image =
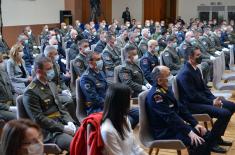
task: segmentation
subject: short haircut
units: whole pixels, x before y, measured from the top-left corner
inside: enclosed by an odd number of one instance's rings
[[[112,33],[108,33],[108,35],[106,37],[106,42],[108,42],[113,38],[115,38],[115,35]]]
[[[44,64],[49,62],[52,63],[51,59],[46,57],[42,55],[40,55],[37,57],[36,58],[34,62],[34,68],[35,74],[37,70],[40,69],[42,69],[40,70],[44,69]]]
[[[166,43],[173,42],[175,39],[176,41],[176,36],[175,35],[172,35],[168,36],[166,40],[168,42]]]
[[[149,40],[148,43],[148,47],[152,45],[153,44],[157,44],[157,41],[152,39],[153,40]]]
[[[189,57],[194,55],[194,52],[199,49],[201,49],[199,47],[189,46],[188,46],[185,51],[185,59],[186,61],[189,60]]]
[[[48,57],[49,53],[53,51],[57,51],[57,49],[53,46],[51,45],[47,45],[44,50],[44,54],[47,58]]]
[[[154,68],[151,73],[151,77],[153,81],[155,81],[160,78],[161,74],[161,71],[159,67],[158,66],[154,67]]]
[[[78,47],[81,47],[83,43],[88,43],[89,45],[89,41],[87,39],[83,39],[78,42]]]
[[[136,47],[132,45],[127,45],[124,49],[123,53],[124,51],[123,56],[124,54],[124,60],[126,60],[131,52],[134,50],[136,50]]]
[[[87,53],[86,60],[87,62],[92,61],[93,61],[93,56],[95,55],[99,55],[99,53],[94,51],[90,51],[88,55]]]

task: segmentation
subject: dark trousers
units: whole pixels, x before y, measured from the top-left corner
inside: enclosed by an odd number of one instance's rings
[[[62,134],[58,134],[55,138],[53,142],[58,145],[61,150],[71,151],[70,150],[70,144],[73,138],[71,135],[64,133],[60,133]]]
[[[213,118],[217,118],[216,122],[215,122],[213,127],[211,131],[211,141],[213,141],[215,143],[223,136],[229,122],[232,115],[235,111],[235,104],[232,102],[226,100],[222,100],[223,106],[222,108],[214,107],[213,105],[199,104],[190,104],[188,107],[190,111],[194,114],[201,114],[205,113],[209,115],[209,116]]]
[[[128,114],[128,118],[130,121],[132,128],[133,130],[139,122],[139,108],[135,107],[137,108],[132,108],[130,109]]]
[[[4,110],[0,110],[0,119],[2,119],[7,122],[8,121],[16,119],[16,113]]]

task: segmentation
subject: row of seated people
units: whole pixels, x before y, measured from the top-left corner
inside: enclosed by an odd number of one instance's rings
[[[106,77],[104,76],[110,77],[114,76],[114,68],[119,64],[111,65],[108,63],[111,56],[105,54],[109,50],[104,50],[101,55],[95,52],[92,52],[86,48],[89,47],[89,41],[83,40],[79,42],[80,55],[81,54],[86,57],[83,58],[84,63],[76,63],[79,67],[83,66],[85,71],[75,78],[80,77],[80,86],[85,97],[86,103],[86,110],[87,114],[89,114],[103,110],[104,99],[106,95],[107,85]],[[120,61],[121,57],[121,53],[118,54],[118,58],[122,66],[118,74],[118,78],[121,83],[124,83],[129,86],[132,90],[132,97],[136,97],[140,92],[151,88],[155,81],[150,78],[148,79],[152,80],[148,82],[145,78],[142,67],[139,67],[137,61],[138,63],[138,47],[131,45],[125,45],[123,55],[123,62]],[[59,68],[57,64],[58,57],[57,50],[55,46],[46,46],[43,54],[54,64],[49,68],[53,67],[53,72],[51,69],[46,73],[46,79],[54,82],[54,87],[46,86],[57,90],[51,91],[54,92],[58,91],[60,95],[55,95],[62,106],[62,110],[64,110],[66,104],[66,110],[68,110],[73,119],[74,124],[78,123],[76,120],[74,104],[75,102],[71,101],[72,96],[66,91],[59,90],[57,81],[61,82],[59,77],[60,71],[56,69]],[[25,78],[24,73],[27,69],[23,67],[22,50],[23,49],[21,45],[17,43],[12,49],[10,53],[13,55],[14,52],[16,58],[11,57],[7,63],[7,70],[11,80],[6,84],[10,85],[12,83],[12,79],[17,77],[11,76],[12,72],[9,73],[10,68],[19,67],[18,71],[21,72],[18,78]],[[37,91],[45,91],[44,93],[50,96],[41,96],[40,102],[44,102],[46,110],[51,107],[47,105],[51,102],[55,102],[50,99],[53,95],[46,91],[46,89],[38,84],[35,84],[33,78],[29,78],[29,80],[24,82],[26,88],[27,82],[32,81],[26,90],[30,88],[33,89],[37,86]],[[152,40],[147,43],[147,49],[149,49],[144,52],[154,57],[156,50],[157,42]],[[138,123],[138,109],[131,109],[129,112],[129,119],[131,120],[133,127]],[[112,46],[115,41],[115,35],[109,35],[106,37],[108,46]],[[174,37],[168,36],[167,41],[171,47],[175,46],[176,39]],[[148,75],[149,77],[152,70],[155,66],[150,63],[147,66],[146,60],[142,60],[142,65],[147,67],[151,66],[150,71]],[[56,109],[51,108],[47,114],[53,114],[51,118],[58,117],[57,113],[53,113]],[[36,80],[38,73],[38,66],[34,64],[34,75]],[[68,149],[68,144],[66,142],[62,144],[57,144],[64,149]],[[16,62],[20,60],[15,66],[11,67],[12,58],[16,60]],[[29,114],[33,120],[36,118],[40,120],[43,119],[41,116],[33,116]],[[49,137],[45,141],[55,140],[55,137]],[[72,105],[71,111],[67,109],[67,105]],[[9,101],[13,99],[6,99],[3,104]],[[41,103],[36,101],[30,101],[33,103]],[[24,92],[24,87],[19,89]],[[27,101],[23,102],[27,105],[29,105]],[[73,103],[68,103],[67,101],[69,97],[69,102],[73,102]],[[130,36],[136,33],[129,33]],[[106,63],[111,66],[106,67]],[[49,126],[45,124],[41,126],[47,126],[50,128]],[[28,98],[32,100],[37,98]],[[155,60],[159,59],[155,56]],[[142,58],[140,60],[140,66],[141,66],[141,62]],[[87,63],[87,66],[83,65],[83,64]],[[99,70],[104,70],[104,75],[102,71]],[[38,74],[45,74],[44,72]],[[155,65],[159,65],[157,62]],[[41,94],[36,92],[35,94]],[[67,100],[64,103],[63,100]],[[32,111],[35,110],[33,107]],[[35,62],[37,62],[36,57]],[[16,90],[14,88],[13,92]],[[39,111],[35,112],[38,113]],[[67,147],[63,146],[66,145]]]
[[[35,61],[34,67],[35,71],[35,79],[30,84],[24,93],[23,102],[27,112],[30,118],[40,125],[44,131],[44,142],[52,142],[58,144],[63,149],[68,150],[73,135],[76,129],[75,122],[62,107],[62,105],[57,94],[58,90],[54,82],[50,82],[54,75],[53,66],[53,62],[48,58],[44,56],[40,56]],[[212,141],[216,143],[210,144],[211,151],[226,152],[217,145],[220,144],[231,145],[230,143],[224,142],[221,138],[234,111],[234,107],[233,103],[214,97],[202,80],[200,71],[196,66],[201,63],[202,59],[200,49],[191,47],[186,49],[186,54],[188,57],[188,61],[178,76],[177,81],[180,89],[181,95],[180,101],[193,113],[207,113],[212,117],[218,119],[210,133],[215,140]],[[150,105],[155,106],[163,102],[162,113],[161,113],[161,108],[157,108],[160,112],[156,113],[154,107],[147,108],[151,127],[154,136],[156,131],[156,139],[175,139],[167,136],[171,133],[163,132],[166,134],[159,137],[163,131],[158,128],[162,125],[161,120],[151,121],[151,119],[166,118],[165,121],[169,121],[166,125],[173,125],[175,127],[183,127],[178,124],[178,122],[175,124],[172,122],[176,122],[177,118],[173,117],[171,113],[169,113],[169,119],[165,109],[164,104],[170,104],[166,106],[172,110],[176,110],[172,104],[175,102],[174,97],[168,88],[168,81],[170,73],[169,68],[163,67],[155,67],[152,72],[153,86],[150,91],[150,96],[151,102],[146,102],[148,107]],[[98,53],[92,52],[87,56],[88,68],[85,73],[81,77],[80,82],[80,86],[85,97],[87,114],[103,111],[104,100],[107,87],[107,83],[99,68],[101,57]],[[128,46],[125,50],[125,61],[129,63],[135,64],[134,58],[137,54],[136,48],[132,46]],[[131,114],[131,110],[128,111],[129,120],[133,119]],[[191,132],[188,138],[191,136],[197,139],[200,139]],[[197,125],[192,120],[188,120],[192,126]],[[185,139],[181,139],[186,145],[190,144]],[[51,49],[56,53],[55,47],[51,47]],[[204,140],[196,140],[196,142],[200,143]],[[187,117],[181,116],[187,121],[188,116]],[[166,76],[160,78],[157,76],[164,76],[165,72]],[[160,117],[152,116],[154,115],[160,115]],[[59,133],[54,136],[54,132]],[[180,139],[176,134],[176,139]],[[162,73],[163,75],[154,75]],[[135,109],[134,112],[139,111]],[[166,126],[163,125],[164,130]],[[133,123],[136,125],[137,122]],[[46,49],[50,47],[49,45]]]

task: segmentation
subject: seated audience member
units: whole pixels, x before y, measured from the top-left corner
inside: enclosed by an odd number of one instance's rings
[[[185,145],[190,147],[189,155],[195,155],[199,154],[208,155],[210,154],[209,149],[206,148],[205,138],[210,137],[206,133],[206,129],[202,126],[198,124],[198,123],[192,116],[185,106],[178,102],[176,100],[171,89],[168,85],[168,79],[170,76],[170,71],[168,67],[164,66],[158,66],[153,69],[152,73],[152,77],[154,81],[154,84],[147,96],[146,101],[146,111],[150,126],[150,130],[155,140],[180,139]]]
[[[95,52],[102,53],[102,52],[106,46],[106,40],[107,32],[103,31],[100,33],[100,40],[98,41],[94,50]]]
[[[131,45],[135,47],[136,47],[138,56],[141,57],[142,53],[142,52],[138,46],[139,41],[140,43],[139,35],[141,34],[137,34],[141,32],[135,32],[135,31],[139,30],[136,28],[134,31],[134,32],[129,32],[128,36],[129,40],[126,45],[127,46]]]
[[[59,101],[57,89],[56,85],[52,82],[50,82],[53,78],[55,74],[53,68],[53,64],[50,59],[42,56],[41,56],[36,59],[34,64],[34,68],[36,75],[34,79],[27,88],[23,96],[23,104],[29,117],[42,128],[44,136],[44,143],[54,143],[58,145],[62,150],[69,150],[70,143],[75,132],[76,128],[74,124],[72,119],[67,112],[62,109],[62,105]]]
[[[152,86],[145,80],[143,71],[141,69],[137,64],[138,62],[138,58],[137,51],[135,47],[130,45],[125,47],[124,56],[124,63],[121,68],[118,74],[118,77],[121,83],[123,83],[129,86],[132,90],[132,97],[137,97],[139,93],[150,88]]]
[[[163,65],[168,66],[170,70],[172,75],[176,75],[180,69],[182,65],[181,62],[180,58],[176,50],[177,45],[177,41],[175,37],[175,36],[172,35],[172,36],[167,37],[167,46],[164,50],[162,56],[163,61]]]
[[[75,85],[76,79],[80,78],[87,68],[88,66],[88,64],[86,60],[87,55],[91,52],[90,47],[89,49],[89,44],[88,40],[84,39],[82,40],[78,43],[79,51],[80,51],[78,55],[75,58],[75,59],[70,62],[71,66],[70,67],[70,73],[72,74],[71,79],[71,88],[73,93],[75,93]]]
[[[84,95],[86,111],[88,115],[92,113],[99,112],[103,111],[104,102],[107,90],[107,82],[104,73],[100,70],[102,70],[103,62],[102,62],[100,54],[99,54],[95,52],[91,52],[87,57],[88,67],[87,69],[82,76],[80,80],[80,85],[82,92],[83,96]],[[138,108],[132,108],[129,112],[129,113],[131,124],[133,128],[138,124],[139,120],[139,113]]]
[[[227,126],[235,110],[235,103],[222,99],[219,97],[215,97],[204,83],[202,79],[201,73],[197,66],[197,65],[201,63],[202,59],[200,49],[192,47],[188,47],[186,50],[186,55],[187,61],[182,69],[179,73],[177,77],[177,83],[179,91],[179,99],[181,103],[188,107],[191,112],[195,114],[201,114],[205,113],[209,114],[213,118],[218,118],[215,122],[211,131],[211,135],[215,138],[211,147],[211,151],[224,153],[227,151],[218,145],[226,145],[231,146],[233,143],[225,141],[220,137],[223,136]]]
[[[29,38],[26,35],[22,34],[20,35],[19,35],[18,39],[18,43],[16,44],[21,44],[23,48],[23,55],[22,57],[25,63],[25,66],[29,74],[31,75],[32,66],[34,61],[33,52],[33,46],[30,42]]]
[[[1,150],[3,155],[43,155],[44,151],[43,144],[43,138],[41,130],[39,126],[29,120],[19,119],[21,120],[14,120],[10,121],[4,126],[1,137]]]
[[[123,31],[122,29],[120,33],[122,34],[120,36],[116,38],[116,43],[117,41],[116,47],[120,49],[124,48],[128,40],[129,40],[128,35],[128,29],[123,29]]]
[[[2,54],[0,54],[0,92],[1,96],[0,97],[0,119],[4,119],[2,120],[7,121],[14,119],[16,119],[16,113],[12,112],[15,110],[15,107],[13,107],[14,103],[14,96],[15,91],[8,76],[6,71],[4,62],[2,58]]]
[[[27,84],[32,81],[32,77],[30,76],[29,75],[27,70],[25,66],[25,61],[21,58],[24,56],[23,47],[23,46],[19,44],[14,44],[10,51],[10,58],[7,63],[7,72],[9,76],[13,86],[17,94],[23,94],[23,93],[25,89]]]
[[[104,154],[115,155],[146,155],[146,154],[143,149],[140,148],[137,143],[128,118],[128,112],[130,109],[130,101],[131,91],[129,87],[123,84],[112,84],[107,91],[107,92],[104,105],[104,109],[101,128],[101,133],[102,139],[104,143]]]
[[[141,35],[142,33],[142,38],[138,46],[141,52],[140,55],[137,56],[142,57],[145,52],[147,51],[149,38],[151,37],[151,35],[149,31],[149,29],[146,28],[142,29]]]
[[[59,55],[58,54],[57,49],[53,46],[47,45],[44,51],[44,53],[45,57],[49,58],[51,61],[53,65],[54,75],[53,79],[50,81],[55,83],[57,87],[59,101],[63,104],[64,110],[68,111],[71,116],[74,120],[78,122],[76,115],[76,105],[72,98],[72,95],[69,88],[68,88],[62,80],[60,72],[60,67],[58,64]]]
[[[140,66],[144,73],[144,75],[147,81],[151,84],[153,83],[151,76],[151,73],[154,67],[159,65],[159,61],[157,56],[155,55],[157,51],[156,50],[156,49],[158,45],[157,41],[154,40],[150,40],[148,43],[148,50],[140,60]]]
[[[119,65],[121,64],[121,60],[118,50],[117,52],[117,48],[115,48],[115,44],[116,40],[115,35],[111,34],[108,34],[106,38],[107,44],[105,48],[102,53],[102,59],[104,62],[104,67],[105,73],[107,77],[113,77],[114,75],[114,68]]]

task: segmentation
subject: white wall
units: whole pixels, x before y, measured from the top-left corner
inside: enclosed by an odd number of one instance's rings
[[[131,18],[135,18],[138,21],[142,21],[143,13],[143,0],[112,0],[112,19],[114,18],[119,20],[122,21],[123,21],[121,17],[122,17],[122,13],[125,9],[128,6],[131,13]]]
[[[2,0],[2,14],[4,27],[5,26],[27,25],[42,24],[59,23],[59,12],[60,10],[64,10],[64,0]]]
[[[207,6],[210,6],[210,3],[213,2],[222,2],[222,5],[227,7],[228,6],[234,6],[235,4],[235,0],[178,0],[177,9],[177,15],[180,15],[182,18],[183,19],[187,22],[189,22],[190,18],[194,18],[198,17],[197,5],[198,7],[201,4],[203,4]]]

